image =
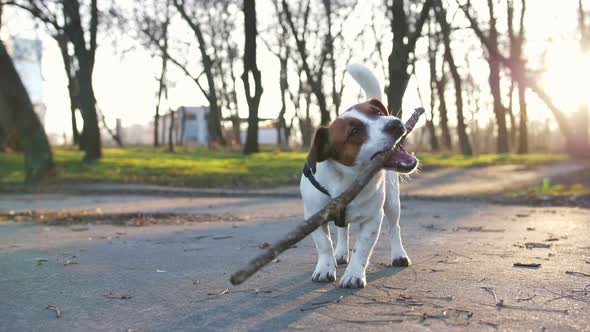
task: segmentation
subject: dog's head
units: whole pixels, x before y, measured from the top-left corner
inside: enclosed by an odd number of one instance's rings
[[[333,160],[345,166],[354,167],[367,165],[377,153],[390,149],[405,133],[405,127],[399,118],[389,115],[385,106],[377,99],[372,99],[366,102],[355,105],[342,114],[327,127],[321,127],[316,130],[307,161],[311,168],[315,172],[316,163],[328,160]],[[399,147],[395,151],[391,159],[386,162],[385,168],[402,173],[411,173],[417,168],[418,162],[415,156],[406,152],[403,148]]]

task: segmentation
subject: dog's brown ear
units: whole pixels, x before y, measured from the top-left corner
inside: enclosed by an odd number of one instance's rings
[[[385,115],[389,115],[387,109],[379,99],[374,98],[370,100],[369,99],[369,104],[370,104],[380,109]]]
[[[311,169],[314,174],[316,171],[316,163],[326,160],[330,158],[329,147],[329,129],[326,127],[319,127],[315,132],[314,136],[309,153],[307,159],[307,164]]]

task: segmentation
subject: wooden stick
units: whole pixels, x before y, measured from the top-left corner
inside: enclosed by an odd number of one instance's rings
[[[230,281],[234,286],[242,283],[264,266],[276,258],[281,253],[300,241],[323,224],[327,223],[331,215],[335,212],[346,207],[363,189],[376,173],[382,169],[385,161],[389,159],[394,150],[413,129],[420,117],[424,112],[424,108],[417,108],[405,125],[407,131],[404,135],[393,148],[381,153],[374,157],[367,169],[358,176],[347,190],[333,200],[321,210],[306,220],[299,226],[289,233],[285,237],[269,247],[265,252],[252,260],[245,266],[230,276]]]

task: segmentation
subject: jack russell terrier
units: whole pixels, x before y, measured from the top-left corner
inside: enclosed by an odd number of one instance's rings
[[[405,127],[399,118],[390,115],[380,100],[382,96],[381,87],[373,72],[363,65],[354,64],[348,66],[347,71],[361,87],[369,100],[353,106],[344,112],[327,127],[321,127],[316,130],[300,182],[300,189],[304,204],[304,218],[308,218],[320,210],[349,187],[359,173],[363,171],[377,153],[390,149],[405,134]],[[349,263],[339,283],[340,287],[355,288],[362,288],[366,286],[366,268],[379,235],[383,219],[387,219],[390,227],[391,253],[392,266],[409,266],[410,260],[402,245],[399,222],[400,214],[400,205],[398,173],[408,174],[414,172],[418,165],[418,160],[413,154],[409,154],[401,146],[395,150],[392,158],[386,162],[386,169],[379,171],[360,193],[347,207],[342,217],[336,219],[338,237],[334,251],[328,223],[311,233],[318,252],[318,261],[312,276],[312,281],[325,282],[332,282],[336,280],[336,266]],[[358,224],[360,229],[349,260],[349,223]]]

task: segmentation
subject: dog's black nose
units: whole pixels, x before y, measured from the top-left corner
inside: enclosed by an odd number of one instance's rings
[[[401,137],[405,132],[405,128],[400,119],[392,119],[385,124],[384,131],[396,137]]]

